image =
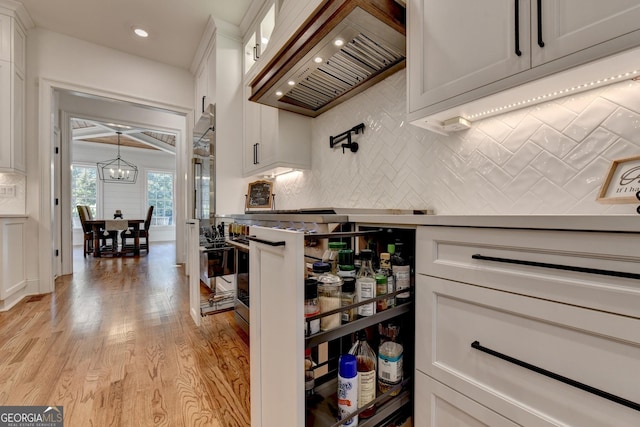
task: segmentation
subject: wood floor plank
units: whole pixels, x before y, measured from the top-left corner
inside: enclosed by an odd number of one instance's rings
[[[64,405],[65,426],[169,426],[244,427],[250,425],[249,386],[249,357],[248,336],[234,323],[232,311],[202,318],[202,327],[196,327],[188,313],[189,291],[183,267],[174,265],[174,244],[154,244],[151,253],[142,257],[84,258],[80,249],[74,252],[74,274],[57,278],[55,293],[27,298],[0,317],[0,405]]]

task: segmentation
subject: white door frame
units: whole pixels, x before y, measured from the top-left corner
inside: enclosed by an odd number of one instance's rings
[[[39,83],[38,121],[40,125],[38,131],[39,171],[39,208],[38,237],[40,294],[54,291],[54,275],[56,270],[55,243],[56,223],[54,204],[54,186],[56,175],[62,173],[55,161],[54,148],[51,143],[54,125],[52,118],[57,116],[53,110],[57,105],[54,101],[54,90],[73,91],[159,109],[185,116],[185,129],[176,131],[176,177],[186,177],[184,180],[177,178],[176,186],[176,263],[180,264],[185,262],[185,222],[188,217],[186,197],[189,193],[188,184],[190,180],[190,160],[187,148],[191,146],[187,142],[192,140],[192,128],[188,125],[193,122],[193,111],[179,106],[151,101],[66,82],[62,82],[41,77]],[[71,225],[70,214],[66,216],[61,212],[62,236],[71,233]],[[63,261],[62,274],[67,274],[67,262]],[[67,237],[68,251],[72,250],[71,240]],[[70,204],[70,192],[66,193],[67,203]],[[64,142],[64,128],[69,125],[62,123],[62,130]],[[59,202],[64,206],[65,201],[63,196]],[[67,156],[67,168],[70,160]],[[67,249],[60,248],[62,252]],[[61,164],[62,169],[66,166]]]

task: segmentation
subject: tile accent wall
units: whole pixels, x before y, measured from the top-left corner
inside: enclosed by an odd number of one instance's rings
[[[595,201],[612,160],[640,155],[640,82],[628,81],[476,122],[471,129],[446,137],[429,132],[406,123],[406,73],[402,71],[313,120],[312,170],[277,177],[274,190],[278,209],[292,209],[300,207],[431,208],[438,214],[458,215],[481,214],[634,214],[637,204],[607,205]],[[357,154],[329,148],[329,138],[362,122],[366,125],[365,133],[353,139],[361,145]]]
[[[24,214],[26,211],[26,177],[20,174],[4,173],[0,173],[0,184],[7,185],[15,185],[16,193],[15,197],[8,198],[0,197],[0,215],[5,214]]]

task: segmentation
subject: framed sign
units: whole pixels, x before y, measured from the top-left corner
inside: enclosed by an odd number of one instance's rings
[[[261,181],[249,182],[245,209],[271,209],[273,202],[273,181]]]
[[[640,156],[613,161],[596,200],[601,203],[619,204],[632,203],[637,203],[636,193],[640,190]]]

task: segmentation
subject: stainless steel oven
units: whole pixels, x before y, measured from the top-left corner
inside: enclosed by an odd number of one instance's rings
[[[238,325],[247,333],[249,332],[250,316],[249,312],[250,302],[249,277],[249,247],[239,243],[233,244],[236,248],[236,289],[235,312],[235,319]]]

